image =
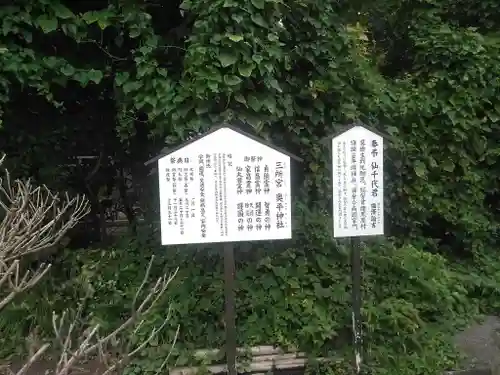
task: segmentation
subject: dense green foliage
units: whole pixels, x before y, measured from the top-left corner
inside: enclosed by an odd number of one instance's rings
[[[138,165],[163,147],[225,120],[238,117],[258,131],[306,159],[304,191],[312,202],[320,202],[329,196],[327,174],[321,172],[329,159],[318,141],[338,128],[336,124],[360,118],[392,135],[386,196],[392,201],[388,217],[390,233],[397,236],[420,236],[439,239],[456,249],[474,249],[496,237],[498,179],[495,164],[499,151],[496,127],[500,118],[498,70],[499,46],[493,22],[496,7],[469,10],[478,17],[458,17],[451,6],[422,1],[400,4],[396,1],[359,5],[348,2],[255,0],[249,1],[186,1],[180,4],[116,2],[103,9],[69,8],[55,0],[1,8],[3,38],[0,57],[3,111],[2,149],[19,157],[20,172],[85,192],[93,198],[94,213],[98,215],[102,188],[119,183],[119,179],[109,180],[124,169],[131,170],[137,181],[145,178]],[[88,171],[69,166],[77,155],[103,155],[98,172],[87,178]]]
[[[49,278],[3,316],[0,327],[6,334],[3,349],[19,346],[28,327],[39,326],[39,334],[50,336],[52,327],[50,311],[61,311],[82,298],[85,291],[93,290],[87,309],[93,312],[93,320],[112,327],[127,311],[150,255],[161,254],[154,266],[154,273],[158,274],[179,265],[181,269],[168,294],[152,314],[141,333],[148,334],[148,328],[164,319],[167,310],[172,306],[173,312],[169,326],[144,356],[136,360],[129,370],[140,369],[141,373],[154,373],[169,349],[177,324],[181,324],[181,331],[175,354],[177,365],[198,363],[191,355],[196,348],[224,347],[222,259],[219,252],[206,249],[198,252],[193,249],[168,250],[149,244],[133,241],[115,248],[70,252],[57,263],[53,278]],[[365,263],[364,312],[368,366],[374,374],[433,374],[440,369],[452,367],[457,357],[449,340],[451,334],[479,312],[499,301],[500,280],[498,262],[487,261],[497,267],[485,269],[485,263],[470,264],[465,274],[458,265],[409,245],[397,248],[384,241],[371,242],[364,252]],[[349,254],[344,247],[332,244],[328,236],[328,224],[304,212],[304,223],[294,244],[284,250],[277,251],[255,246],[249,252],[240,252],[237,267],[237,324],[239,345],[247,346],[271,343],[287,347],[298,347],[312,355],[340,358],[331,369],[347,371],[350,358],[350,303]],[[27,316],[27,321],[19,321],[18,316]]]
[[[495,256],[499,233],[500,71],[499,6],[493,1],[376,0],[371,2],[315,0],[232,0],[140,1],[80,2],[49,0],[25,1],[0,6],[0,149],[9,154],[15,173],[61,189],[87,193],[92,202],[94,227],[103,241],[103,196],[119,201],[133,229],[139,216],[155,220],[155,186],[142,163],[166,145],[173,144],[225,120],[241,119],[259,134],[301,156],[305,161],[297,179],[297,235],[292,243],[254,245],[239,265],[238,324],[243,345],[274,343],[298,345],[310,353],[349,349],[348,259],[341,244],[331,240],[328,214],[322,211],[331,200],[328,172],[328,152],[320,141],[348,121],[360,119],[387,133],[387,240],[366,243],[365,317],[370,366],[376,373],[432,374],[450,365],[449,333],[479,309],[499,309],[500,266]],[[119,316],[150,252],[161,252],[158,267],[184,265],[171,295],[182,330],[179,353],[189,348],[222,344],[221,306],[222,296],[221,262],[214,248],[192,255],[194,250],[165,249],[135,241],[127,246],[77,251],[57,257],[54,275],[0,321],[2,331],[12,329],[12,337],[22,337],[30,327],[11,324],[22,312],[48,332],[46,311],[76,302],[80,282],[92,282],[96,294],[93,307],[100,318],[111,323]],[[169,340],[168,333],[146,359],[151,362]],[[127,190],[133,189],[144,215],[136,213]],[[97,164],[79,163],[79,155],[99,155]]]

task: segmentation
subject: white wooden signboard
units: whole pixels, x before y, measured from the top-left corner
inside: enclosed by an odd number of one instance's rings
[[[383,138],[375,133],[361,126],[355,126],[345,132],[332,139],[332,165],[334,237],[348,237],[384,235],[384,209],[383,160]]]
[[[221,128],[158,160],[161,224],[161,238],[164,245],[287,239],[291,238],[290,156],[272,148],[230,128]]]

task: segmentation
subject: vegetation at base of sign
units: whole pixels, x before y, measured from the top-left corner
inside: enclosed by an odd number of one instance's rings
[[[72,246],[94,248],[53,254],[51,275],[0,315],[1,348],[4,355],[21,348],[28,331],[40,332],[42,340],[50,328],[50,310],[71,306],[79,299],[82,285],[91,284],[95,299],[88,308],[105,327],[112,326],[126,307],[150,253],[158,253],[156,268],[183,266],[169,297],[177,306],[175,318],[183,327],[177,347],[179,363],[188,363],[190,349],[223,346],[221,259],[215,249],[193,250],[160,248],[149,238],[141,239],[140,221],[155,222],[157,184],[142,163],[163,149],[226,120],[240,119],[257,133],[305,159],[294,171],[297,210],[297,237],[292,242],[263,244],[245,250],[238,266],[238,336],[244,346],[267,343],[293,344],[313,355],[349,349],[349,270],[346,250],[330,239],[329,215],[320,208],[330,207],[329,153],[321,141],[343,124],[359,118],[387,135],[385,195],[388,240],[368,243],[365,252],[365,326],[368,367],[379,374],[431,374],[451,365],[453,355],[448,341],[454,328],[472,317],[478,308],[499,312],[500,266],[496,254],[499,243],[500,47],[497,34],[500,9],[496,1],[416,0],[333,1],[327,0],[220,0],[79,2],[54,0],[22,1],[0,6],[0,150],[9,154],[8,165],[15,176],[28,177],[53,189],[87,194],[91,205],[90,223],[83,231],[85,243],[71,232]],[[114,221],[117,208],[125,214],[128,227],[136,236],[128,245],[110,245],[106,219]],[[145,373],[155,367],[171,337],[169,331],[134,364]]]
[[[127,368],[127,374],[154,374],[156,366],[164,360],[166,347],[170,348],[178,323],[181,327],[171,362],[176,367],[191,365],[206,366],[208,361],[196,360],[193,355],[196,349],[224,347],[223,296],[223,263],[220,249],[166,249],[151,242],[126,239],[124,246],[102,249],[69,251],[54,264],[53,277],[45,280],[0,316],[2,353],[22,347],[27,330],[35,325],[41,338],[51,335],[50,310],[59,311],[78,302],[85,291],[93,291],[87,307],[95,322],[111,328],[127,312],[142,270],[151,255],[156,255],[151,278],[179,266],[178,273],[164,297],[150,314],[137,336],[138,340],[149,333],[149,328],[162,320],[170,305],[173,309],[169,324],[153,344]],[[363,313],[367,368],[374,374],[432,374],[454,366],[458,358],[451,345],[451,335],[475,316],[492,308],[498,308],[498,294],[500,290],[499,261],[492,258],[475,260],[464,267],[414,245],[395,246],[390,240],[371,240],[363,250],[364,268],[364,296]],[[237,315],[238,345],[246,348],[265,344],[297,349],[312,357],[331,357],[337,359],[331,364],[321,364],[322,374],[328,369],[336,374],[348,371],[351,355],[350,269],[348,248],[331,240],[324,212],[300,208],[299,229],[294,245],[269,246],[256,244],[251,249],[237,248]]]

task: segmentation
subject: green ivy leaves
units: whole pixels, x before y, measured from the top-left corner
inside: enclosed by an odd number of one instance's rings
[[[52,4],[52,9],[54,12],[56,17],[64,20],[71,19],[75,16],[72,11],[62,4],[58,2],[54,1]]]
[[[244,40],[244,37],[241,35],[230,34],[226,34],[227,38],[232,41],[235,42],[239,42]]]
[[[224,77],[224,81],[227,85],[232,86],[234,86],[240,84],[242,81],[242,79],[234,75],[225,75]]]
[[[41,15],[43,16],[38,17],[36,21],[37,25],[41,28],[44,33],[50,33],[56,31],[58,27],[58,22],[57,18],[53,17],[50,17],[46,15]]]
[[[101,11],[90,11],[83,14],[82,18],[86,23],[90,25],[95,23],[103,30],[112,23],[112,17],[116,17],[115,13],[108,8]],[[134,38],[135,36],[130,35]]]
[[[431,12],[416,5],[415,16],[410,23],[404,20],[402,8],[393,3],[385,5],[390,11],[379,13],[380,2],[365,4],[360,11],[353,4],[342,8],[331,2],[304,1],[250,0],[244,4],[233,0],[216,1],[208,6],[205,2],[186,0],[181,7],[197,18],[190,33],[175,43],[153,27],[150,10],[141,6],[127,8],[110,5],[106,8],[79,13],[53,0],[45,7],[34,5],[28,11],[20,6],[16,12],[1,13],[3,35],[19,34],[29,45],[37,32],[52,37],[62,32],[76,46],[81,43],[94,46],[102,52],[97,59],[68,62],[58,56],[39,56],[28,46],[10,42],[1,44],[0,66],[8,79],[32,87],[50,97],[52,85],[74,80],[84,87],[112,82],[109,75],[114,74],[115,98],[122,123],[120,133],[131,135],[132,118],[142,115],[148,119],[148,127],[154,135],[176,137],[228,118],[238,117],[295,149],[302,150],[310,160],[304,179],[305,186],[324,198],[330,194],[329,179],[316,172],[327,166],[327,155],[316,146],[319,137],[336,130],[336,124],[362,118],[371,120],[392,135],[388,151],[395,154],[388,163],[391,174],[387,186],[389,194],[402,194],[403,188],[416,192],[409,205],[394,203],[389,207],[391,217],[414,229],[426,218],[429,204],[439,207],[439,215],[452,217],[451,206],[441,198],[450,190],[461,203],[462,213],[455,215],[460,224],[470,198],[479,203],[498,181],[489,168],[495,169],[500,119],[499,48],[492,36],[436,18]],[[405,70],[389,60],[404,50],[415,51],[414,59]],[[116,57],[95,35],[103,31],[117,36],[110,43],[124,54]],[[404,48],[387,43],[386,37],[374,40],[386,32],[410,44]],[[474,209],[479,222],[488,221],[486,210],[480,203]],[[369,19],[381,19],[382,29],[372,35],[366,31],[372,29]],[[133,40],[134,48],[126,50],[127,41]]]
[[[183,8],[197,20],[179,42],[170,31],[154,29],[149,9],[132,0],[133,7],[110,7],[78,14],[52,0],[43,8],[33,1],[32,10],[1,15],[2,35],[20,34],[29,45],[35,32],[51,37],[63,33],[76,47],[85,42],[102,51],[98,58],[84,56],[70,62],[56,54],[41,57],[34,49],[6,37],[0,48],[0,82],[33,89],[50,100],[54,87],[72,79],[82,87],[99,84],[105,93],[114,78],[113,97],[120,123],[116,129],[125,141],[134,138],[135,121],[140,117],[149,137],[174,142],[228,118],[238,118],[253,126],[256,130],[301,153],[307,161],[298,184],[304,206],[328,206],[331,188],[327,172],[330,157],[319,141],[339,128],[337,124],[360,118],[368,119],[392,136],[388,144],[387,174],[388,214],[392,236],[415,245],[395,249],[374,247],[367,249],[368,321],[378,334],[370,342],[392,338],[391,357],[385,344],[374,347],[379,361],[397,361],[398,368],[431,373],[415,357],[424,357],[426,367],[444,360],[434,336],[436,326],[422,327],[422,315],[438,319],[463,305],[465,298],[445,260],[420,250],[430,246],[423,228],[434,215],[448,222],[456,237],[465,238],[460,249],[482,249],[495,237],[491,228],[499,224],[484,202],[488,192],[498,192],[499,124],[500,120],[499,47],[489,35],[460,27],[437,16],[439,4],[412,5],[416,12],[394,3],[370,2],[339,5],[333,1],[224,0],[218,1],[184,1]],[[300,247],[265,260],[266,273],[250,264],[240,270],[244,301],[251,306],[241,333],[245,338],[292,342],[320,351],[349,326],[346,301],[347,260],[329,239],[328,213],[314,214],[316,225],[300,235]],[[176,313],[189,316],[188,329],[194,339],[221,343],[221,328],[215,326],[213,335],[206,335],[199,322],[210,312],[216,317],[213,301],[197,291],[212,288],[209,296],[221,297],[220,278],[191,267],[186,282],[173,292],[182,300]],[[113,42],[122,55],[116,57],[99,38],[108,33],[116,36]],[[101,292],[114,294],[103,278]],[[10,99],[1,89],[0,102],[1,107]],[[414,358],[397,350],[408,347],[415,354]],[[403,21],[404,12],[411,12],[412,22]],[[396,8],[382,13],[377,7]],[[398,36],[408,45],[396,44]],[[100,298],[103,305],[112,299]],[[374,18],[381,24],[368,24]]]
[[[247,78],[251,76],[253,71],[255,67],[255,64],[251,63],[243,63],[238,66],[238,71],[240,75]]]
[[[226,67],[230,66],[234,64],[238,61],[238,59],[237,55],[223,52],[224,53],[220,53],[218,57],[222,67]]]
[[[96,84],[99,84],[103,78],[103,76],[104,76],[102,71],[94,69],[90,69],[87,74],[88,74],[88,79]]]
[[[262,10],[264,9],[265,5],[265,0],[251,0],[252,5],[257,9]]]
[[[455,167],[455,163],[450,159],[446,159],[442,162],[441,166],[443,169],[444,170],[451,173],[452,172],[454,171]]]
[[[267,22],[264,19],[260,14],[252,14],[251,19],[255,24],[263,28],[267,28],[268,26]]]
[[[427,168],[423,162],[419,161],[417,161],[414,166],[414,170],[416,175],[420,178],[425,178],[425,177],[427,174]]]
[[[350,358],[350,269],[348,251],[328,239],[324,211],[308,211],[306,224],[300,210],[298,234],[309,248],[289,247],[278,252],[265,248],[251,248],[257,260],[238,262],[236,294],[238,344],[245,347],[270,343],[284,347],[293,347],[315,356],[323,350]],[[372,344],[365,359],[369,365],[373,364],[373,374],[415,374],[413,365],[418,358],[423,369],[417,374],[436,373],[453,360],[452,352],[444,351],[444,341],[450,339],[460,319],[472,319],[477,311],[477,300],[471,300],[469,294],[482,283],[474,269],[463,269],[440,256],[410,245],[400,247],[385,242],[373,243],[364,249],[364,338]],[[87,307],[97,321],[106,321],[105,329],[111,330],[122,321],[122,315],[140,283],[149,255],[162,250],[130,240],[128,246],[89,250],[84,254],[70,251],[57,263],[48,278],[27,294],[25,300],[0,316],[0,327],[15,336],[8,338],[19,343],[24,337],[22,329],[14,330],[19,314],[30,313],[42,336],[52,337],[51,312],[75,305],[84,290],[91,290],[92,296]],[[134,362],[140,369],[164,359],[163,346],[169,345],[178,323],[185,333],[178,339],[172,361],[178,365],[188,366],[198,363],[191,351],[202,348],[222,349],[225,341],[221,322],[223,301],[223,262],[215,249],[205,249],[189,267],[180,267],[165,296],[146,318],[144,325],[148,327],[164,320],[164,310],[171,310],[170,321],[158,338],[158,344],[139,361]],[[163,271],[191,261],[192,257],[181,249],[173,249],[154,264],[150,278],[159,277]],[[499,262],[495,260],[479,269],[488,274],[488,295],[494,296],[493,288],[498,284],[497,277],[491,278]],[[68,282],[66,268],[70,267],[80,271]],[[480,302],[490,305],[488,297],[481,296]],[[401,371],[402,364],[412,369]],[[211,358],[206,365],[219,358]]]

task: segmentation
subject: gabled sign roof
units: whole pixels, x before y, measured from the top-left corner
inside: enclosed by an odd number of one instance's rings
[[[383,138],[383,139],[387,140],[388,136],[388,135],[383,133],[364,123],[358,120],[351,123],[347,125],[344,125],[341,130],[327,136],[320,141],[322,144],[326,144],[332,141],[332,139],[342,135],[356,127],[362,127]]]

